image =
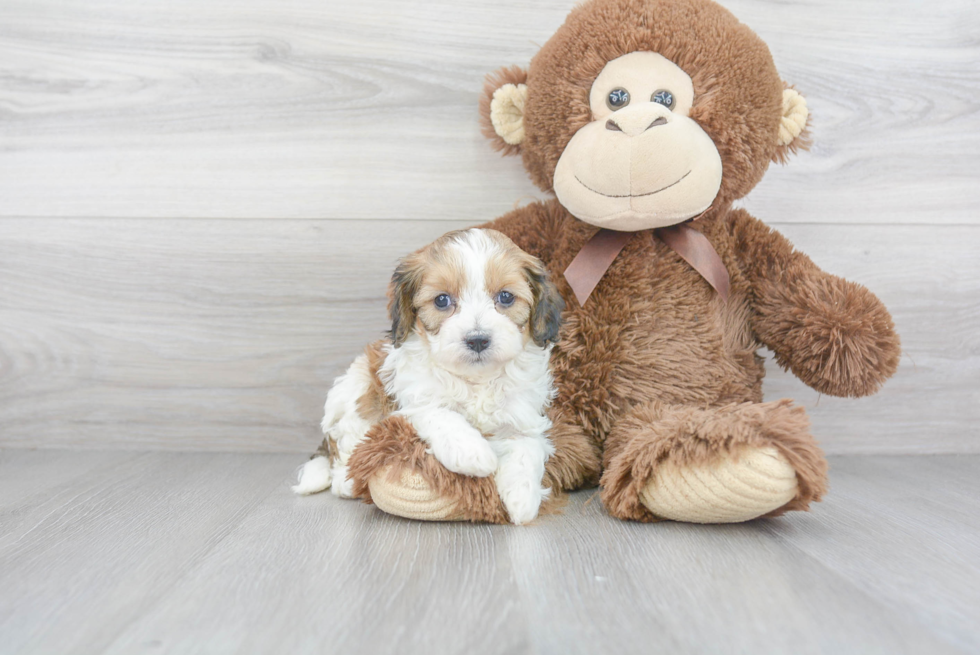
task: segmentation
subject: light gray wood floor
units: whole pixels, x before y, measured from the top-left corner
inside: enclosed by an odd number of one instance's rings
[[[980,485],[980,455],[832,457],[831,495],[810,513],[734,526],[623,523],[607,516],[593,492],[575,493],[564,512],[527,527],[416,523],[387,516],[370,506],[329,496],[294,497],[287,487],[299,458],[282,454],[91,452],[0,450],[0,653],[19,653],[639,653],[906,653],[977,652],[980,647],[980,519],[975,507]]]

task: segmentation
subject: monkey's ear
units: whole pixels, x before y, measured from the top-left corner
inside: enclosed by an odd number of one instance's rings
[[[527,71],[517,66],[512,66],[499,69],[486,77],[480,101],[480,120],[483,134],[491,141],[492,147],[506,155],[517,154],[524,139],[524,110],[527,93]]]
[[[529,320],[531,337],[535,344],[541,347],[559,340],[559,335],[565,303],[556,286],[549,278],[548,271],[538,259],[529,256],[529,261],[525,268],[525,275],[533,294],[533,303]]]
[[[809,122],[809,112],[805,98],[795,89],[784,83],[782,102],[782,113],[777,140],[777,147],[772,160],[781,164],[785,164],[790,156],[801,150],[808,150],[811,144],[810,134],[808,130]]]
[[[401,260],[393,273],[388,290],[388,309],[390,318],[392,322],[390,337],[393,345],[398,348],[408,337],[414,328],[417,315],[413,301],[421,279],[418,266],[412,261],[411,257]]]

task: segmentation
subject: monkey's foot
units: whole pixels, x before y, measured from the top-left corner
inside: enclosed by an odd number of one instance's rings
[[[406,468],[402,469],[396,473],[397,477],[393,479],[391,467],[386,467],[371,477],[367,483],[371,499],[378,508],[387,513],[405,518],[428,521],[446,521],[465,520],[463,514],[456,509],[456,500],[439,494],[419,472]]]
[[[730,523],[747,521],[770,513],[786,505],[797,496],[798,488],[797,476],[792,466],[773,446],[758,448],[745,447],[726,455],[713,465],[680,467],[669,461],[660,466],[653,477],[640,492],[640,502],[658,518],[697,523]]]
[[[443,467],[427,450],[427,445],[420,440],[413,427],[402,416],[391,416],[370,429],[364,440],[354,450],[348,462],[348,476],[352,482],[352,494],[374,504],[387,513],[416,520],[440,521],[457,520],[477,522],[508,523],[508,515],[500,499],[492,476],[477,478],[452,472]]]
[[[820,499],[826,489],[826,461],[809,432],[805,411],[786,400],[767,403],[744,403],[715,408],[671,406],[655,402],[637,407],[616,425],[607,438],[602,487],[603,503],[612,515],[627,520],[651,521],[662,519],[701,523],[739,522],[807,508]]]

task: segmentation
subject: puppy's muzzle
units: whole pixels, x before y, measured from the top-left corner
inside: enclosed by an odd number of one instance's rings
[[[468,349],[469,349],[476,353],[480,353],[490,347],[491,341],[490,337],[485,333],[470,333],[465,337],[464,341]]]

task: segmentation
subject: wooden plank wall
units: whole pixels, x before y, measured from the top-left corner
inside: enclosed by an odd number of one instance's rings
[[[478,135],[476,108],[482,76],[500,65],[524,64],[561,23],[574,0],[427,1],[415,0],[242,0],[204,3],[187,0],[3,0],[0,4],[0,447],[43,447],[307,451],[315,441],[322,398],[329,384],[361,347],[385,328],[383,291],[395,258],[450,229],[481,222],[538,196],[516,159],[499,158]],[[980,452],[980,256],[980,11],[973,1],[729,0],[726,5],[768,42],[783,76],[807,94],[814,118],[815,147],[785,167],[774,167],[744,205],[783,232],[826,269],[866,284],[880,295],[894,313],[906,354],[898,374],[877,397],[856,401],[822,398],[773,366],[767,396],[796,398],[811,410],[815,432],[830,453]]]

